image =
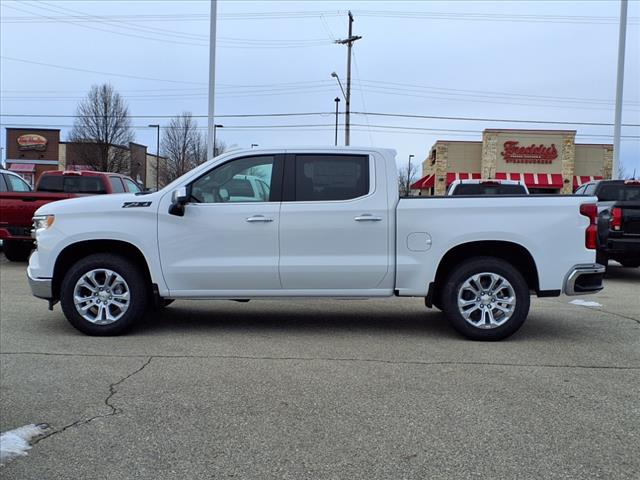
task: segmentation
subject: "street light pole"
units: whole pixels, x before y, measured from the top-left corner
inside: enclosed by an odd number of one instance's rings
[[[216,137],[216,129],[218,128],[222,128],[225,126],[221,124],[215,124],[214,122],[213,137],[213,155],[214,157],[217,156]]]
[[[336,105],[335,116],[335,136],[334,145],[337,146],[338,144],[338,125],[339,105],[340,99],[341,98],[337,97],[334,100]]]
[[[407,192],[406,190],[407,197],[410,193],[411,175],[411,159],[416,155],[410,154],[408,158],[408,162],[407,181]]]
[[[623,90],[626,30],[627,16],[627,0],[621,0],[620,21],[619,31],[618,54],[617,74],[616,95],[615,115],[614,124],[614,145],[612,169],[612,179],[617,179],[620,159],[620,147],[621,125]]]
[[[211,0],[210,17],[209,72],[208,101],[208,124],[207,147],[207,160],[213,158],[214,150],[214,111],[215,89],[215,60],[216,38],[216,26],[217,4],[217,0]]]
[[[151,124],[147,127],[156,128],[157,132],[156,139],[156,176],[156,190],[159,190],[159,182],[160,160],[159,148],[160,138],[160,124]],[[146,174],[145,179],[146,181]]]

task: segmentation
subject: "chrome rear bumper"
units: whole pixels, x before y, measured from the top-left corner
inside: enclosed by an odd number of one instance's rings
[[[567,295],[584,295],[598,292],[604,288],[603,281],[605,270],[605,266],[596,263],[594,264],[585,264],[575,265],[567,275],[564,286],[564,293]]]

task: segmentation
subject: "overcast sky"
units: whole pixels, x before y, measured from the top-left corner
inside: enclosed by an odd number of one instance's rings
[[[335,97],[341,93],[330,72],[335,71],[346,82],[346,47],[332,43],[347,36],[347,9],[355,15],[354,34],[364,37],[354,45],[352,110],[358,112],[491,119],[487,121],[364,115],[352,115],[352,145],[393,147],[398,150],[398,161],[404,164],[411,153],[421,162],[436,139],[480,140],[483,128],[513,128],[576,129],[578,143],[612,143],[617,54],[619,1],[451,2],[403,1],[256,1],[218,0],[216,115],[223,127],[217,135],[229,145],[333,145]],[[111,82],[128,101],[137,141],[155,150],[155,131],[146,126],[151,123],[167,124],[168,117],[187,110],[200,117],[199,124],[206,133],[208,64],[209,0],[75,1],[1,0],[1,145],[5,146],[5,127],[30,125],[62,129],[65,140],[77,104],[92,84]],[[640,125],[640,1],[629,1],[623,123]],[[640,170],[640,126],[623,127],[621,158],[627,171]],[[324,116],[231,118],[222,115],[289,113],[295,112],[329,112]],[[599,126],[503,122],[499,119],[612,124]],[[12,117],[8,114],[62,116]],[[340,117],[340,142],[345,141]],[[301,128],[281,126],[313,125]]]

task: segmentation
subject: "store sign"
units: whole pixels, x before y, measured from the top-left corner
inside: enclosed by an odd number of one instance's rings
[[[558,152],[555,145],[546,146],[542,144],[538,145],[533,144],[529,146],[521,146],[518,141],[506,141],[504,144],[504,149],[501,154],[507,163],[534,163],[549,164],[558,157]]]
[[[46,150],[47,144],[48,143],[47,139],[43,136],[35,134],[23,134],[17,138],[18,150],[31,150],[42,151]]]

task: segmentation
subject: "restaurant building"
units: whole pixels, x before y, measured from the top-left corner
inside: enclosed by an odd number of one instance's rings
[[[82,156],[86,153],[87,144],[60,141],[60,129],[26,128],[6,128],[6,168],[18,174],[33,187],[42,173],[51,170],[91,170]],[[118,172],[129,176],[145,187],[155,187],[155,177],[157,157],[148,153],[146,146],[131,142],[127,145],[115,145],[110,148],[118,149],[122,152],[125,166],[124,171]]]
[[[448,186],[456,179],[510,179],[524,182],[532,193],[555,193],[569,194],[582,184],[595,179],[612,178],[613,145],[607,144],[575,144],[576,130],[530,130],[508,129],[485,129],[481,141],[457,141],[439,140],[431,148],[427,157],[422,164],[422,177],[410,186],[421,195],[444,195]]]

